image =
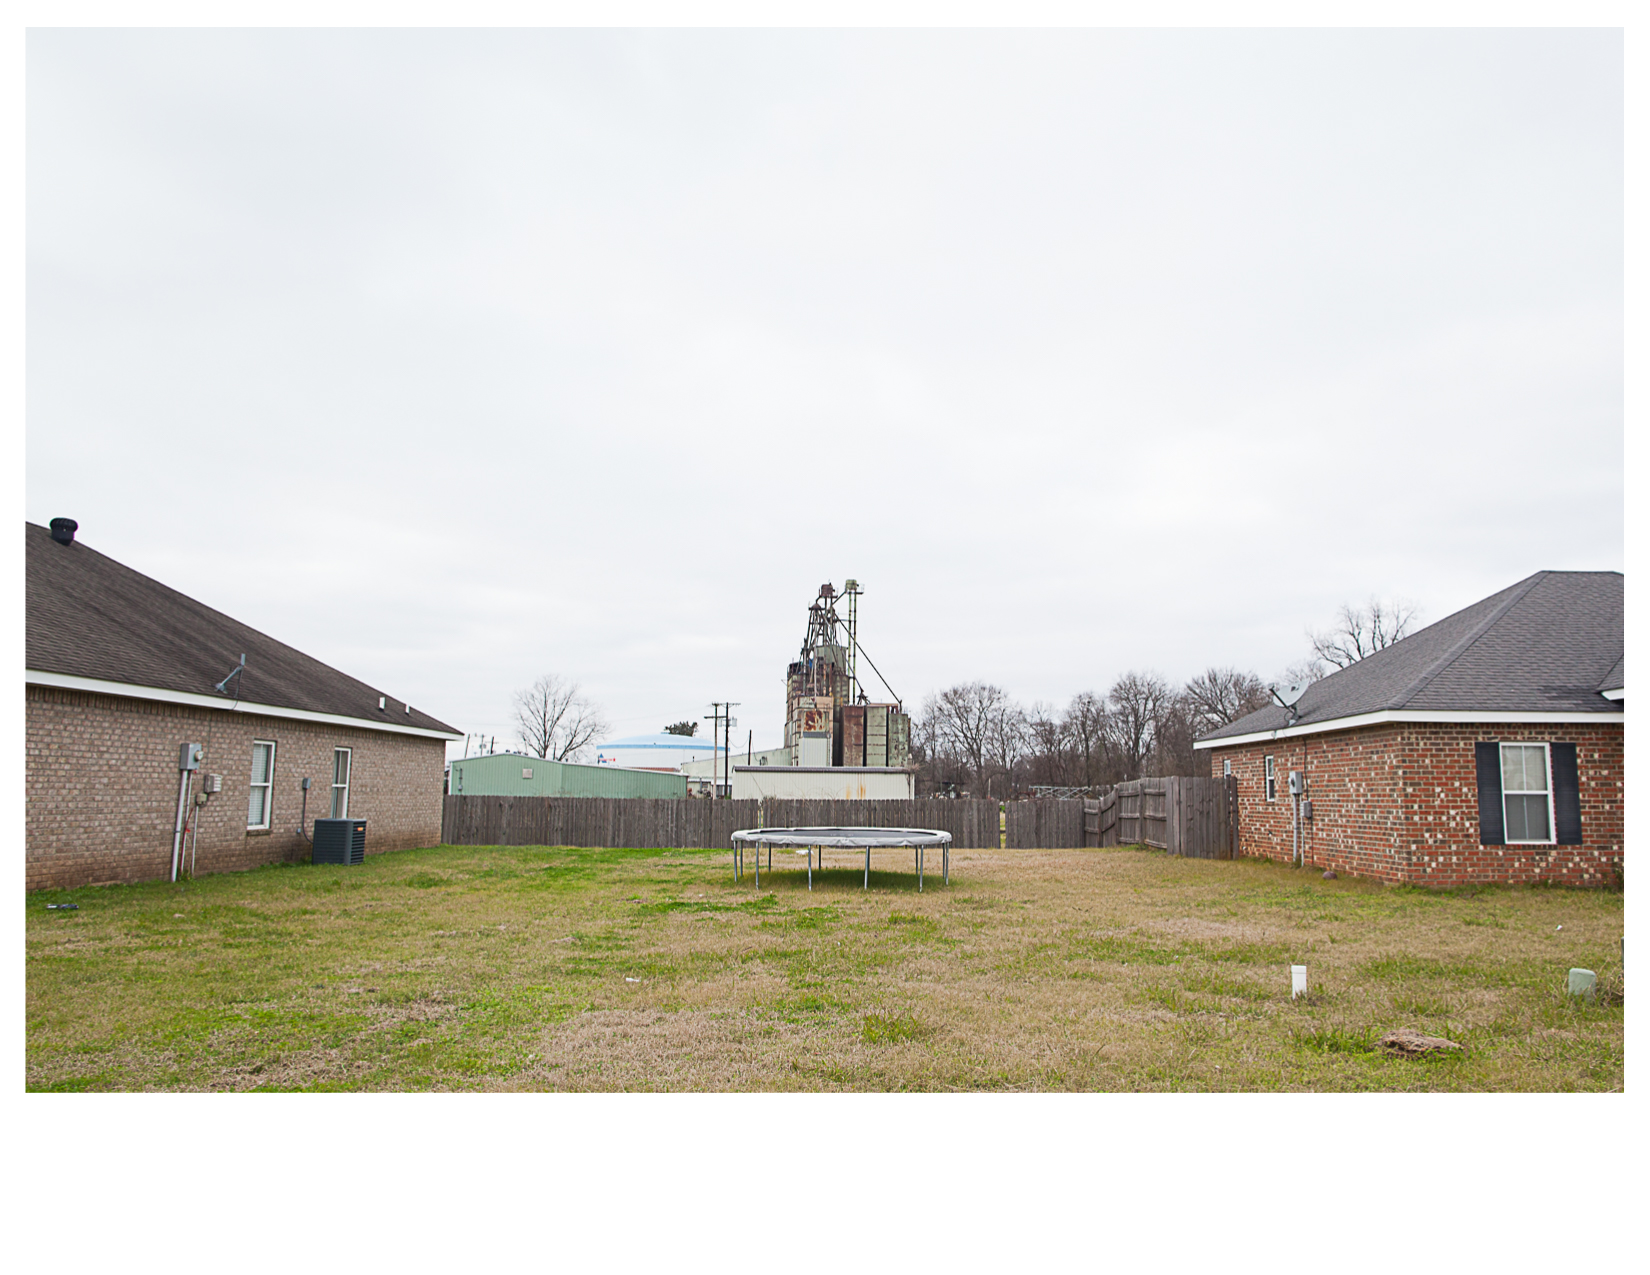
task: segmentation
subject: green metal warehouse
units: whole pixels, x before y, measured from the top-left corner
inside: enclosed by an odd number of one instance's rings
[[[453,795],[640,798],[686,798],[688,781],[679,774],[552,761],[515,752],[453,760],[450,764],[448,792]]]

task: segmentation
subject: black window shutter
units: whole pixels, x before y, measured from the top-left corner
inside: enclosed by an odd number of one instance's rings
[[[1505,841],[1499,745],[1497,741],[1480,741],[1475,744],[1480,843],[1484,845],[1503,845]]]
[[[1577,746],[1573,743],[1554,742],[1549,745],[1551,758],[1556,841],[1560,845],[1582,845],[1577,755]]]

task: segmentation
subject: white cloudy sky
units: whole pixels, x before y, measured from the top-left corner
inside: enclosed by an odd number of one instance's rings
[[[75,516],[87,543],[468,730],[507,733],[510,692],[548,670],[579,679],[627,735],[736,699],[758,746],[779,742],[784,680],[818,584],[860,578],[864,645],[906,701],[974,677],[1056,703],[1137,667],[1182,680],[1215,663],[1278,674],[1343,600],[1403,594],[1434,620],[1538,569],[1623,567],[1623,44],[1616,32],[234,33],[35,31],[27,46],[27,517]]]

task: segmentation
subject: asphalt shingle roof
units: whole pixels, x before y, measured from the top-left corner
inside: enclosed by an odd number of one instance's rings
[[[1543,572],[1536,574],[1310,685],[1296,706],[1298,727],[1379,711],[1620,712],[1622,704],[1604,699],[1600,691],[1620,687],[1624,652],[1624,578],[1620,572]],[[1288,711],[1274,704],[1199,738],[1212,740],[1280,729],[1289,724]]]
[[[357,718],[364,723],[457,733],[448,725],[372,687],[101,554],[82,543],[58,544],[44,527],[26,523],[26,665],[32,670],[218,697],[215,686],[245,653],[248,665],[239,680],[242,702]],[[380,695],[386,698],[386,710],[377,708]]]

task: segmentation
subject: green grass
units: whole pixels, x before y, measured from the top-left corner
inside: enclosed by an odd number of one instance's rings
[[[1623,1087],[1622,893],[1506,888],[1433,893],[1321,878],[1265,862],[1185,862],[1147,851],[956,851],[953,884],[918,891],[910,870],[876,870],[865,892],[858,867],[816,869],[813,892],[793,869],[734,884],[726,852],[445,847],[375,856],[359,867],[278,867],[181,883],[40,892],[26,896],[27,1084],[31,1090],[807,1089],[926,1090],[1102,1089],[1609,1090]],[[1396,1059],[1373,1047],[1384,1032],[1407,1025],[1464,1045],[1444,1059]],[[1572,964],[1599,972],[1601,995],[1577,1001],[1562,990]],[[1289,964],[1308,964],[1311,995],[1289,999]]]

